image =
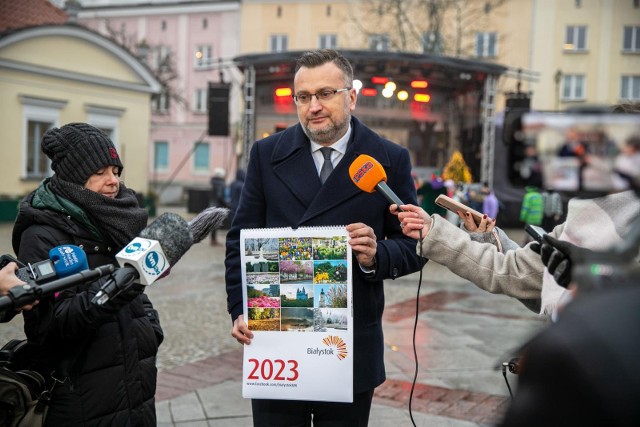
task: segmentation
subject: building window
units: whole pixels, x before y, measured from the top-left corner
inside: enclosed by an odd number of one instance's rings
[[[480,58],[495,57],[497,56],[497,34],[494,32],[477,32],[476,35],[476,57]]]
[[[282,8],[283,7],[279,6],[278,5],[276,13],[278,18],[282,17]]]
[[[288,47],[288,35],[270,35],[270,52],[280,52],[287,51]]]
[[[563,47],[565,51],[570,51],[577,52],[586,50],[587,28],[586,26],[567,26],[566,29],[564,45]]]
[[[198,89],[194,92],[193,111],[196,112],[207,112],[207,89]]]
[[[319,36],[318,43],[318,47],[321,49],[333,49],[337,48],[337,35],[333,34],[320,34]]]
[[[200,68],[207,67],[212,65],[213,51],[213,47],[210,45],[197,45],[195,52],[195,67]]]
[[[631,76],[622,76],[621,81],[621,85],[620,98],[621,100],[640,101],[640,75],[635,75]]]
[[[625,26],[623,33],[623,52],[640,52],[640,26]]]
[[[164,20],[162,20],[161,23],[161,30],[164,31],[167,29],[167,22]]]
[[[169,46],[159,46],[153,50],[153,64],[155,65],[155,69],[160,70],[165,70],[170,69],[171,65],[170,60],[171,50]]]
[[[67,101],[37,98],[23,95],[18,95],[23,108],[23,151],[26,155],[22,165],[22,176],[27,179],[34,179],[41,180],[50,175],[49,161],[47,157],[41,150],[41,140],[44,133],[52,127],[59,126],[61,109],[67,105]]]
[[[326,10],[326,16],[329,17],[330,17],[332,12],[331,5],[327,5]]]
[[[581,8],[582,4],[582,1],[580,0],[575,0],[575,7],[577,8]]]
[[[197,142],[194,151],[194,161],[193,166],[195,172],[209,172],[209,144],[201,141]]]
[[[27,120],[26,146],[27,155],[25,167],[25,177],[33,179],[42,179],[48,176],[49,166],[49,162],[47,156],[41,151],[40,144],[43,134],[49,129],[54,127],[54,123],[46,121]]]
[[[208,20],[205,18],[203,18],[202,21],[202,28],[205,29],[208,27]]]
[[[164,171],[168,170],[169,164],[169,145],[167,141],[154,141],[154,171]]]
[[[575,75],[567,74],[563,76],[562,96],[562,100],[567,101],[576,101],[585,99],[585,75]]]
[[[391,43],[390,40],[390,36],[387,34],[373,34],[368,37],[368,45],[370,50],[379,51],[389,51]]]
[[[433,32],[429,31],[422,34],[422,45],[423,53],[433,54],[440,55],[443,53],[443,40],[441,34],[437,32]]]
[[[169,111],[170,101],[168,90],[164,87],[161,93],[153,95],[152,100],[152,108],[153,112],[161,113],[165,113]]]

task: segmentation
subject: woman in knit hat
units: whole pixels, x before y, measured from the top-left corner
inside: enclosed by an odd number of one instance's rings
[[[37,347],[37,355],[32,361],[32,366],[48,378],[57,378],[45,424],[49,426],[95,425],[132,426],[155,426],[156,353],[163,336],[157,313],[141,286],[134,286],[101,306],[90,302],[107,278],[80,285],[40,302],[34,310],[24,313],[26,335]],[[90,268],[116,263],[115,255],[147,225],[148,213],[138,205],[136,194],[120,181],[123,165],[115,146],[102,131],[85,123],[72,123],[47,131],[42,139],[41,149],[49,157],[54,175],[42,182],[38,188],[22,200],[13,231],[13,248],[20,261],[31,263],[47,259],[49,250],[57,245],[70,244],[82,247],[86,253]]]

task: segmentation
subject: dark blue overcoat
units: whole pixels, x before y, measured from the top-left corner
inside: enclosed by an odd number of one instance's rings
[[[257,142],[252,146],[245,184],[237,211],[227,236],[226,283],[228,298],[228,308],[233,320],[242,314],[242,287],[239,239],[241,229],[257,228],[346,225],[352,223],[361,222],[373,227],[377,240],[376,275],[365,275],[356,264],[353,269],[354,347],[354,394],[375,388],[385,380],[382,317],[384,306],[383,279],[395,278],[418,271],[423,265],[416,253],[416,241],[403,235],[396,217],[388,212],[389,202],[378,192],[366,193],[356,187],[349,177],[349,166],[361,154],[370,155],[381,163],[387,173],[387,183],[403,202],[417,205],[416,193],[412,177],[409,153],[405,148],[382,138],[362,124],[357,118],[351,118],[352,134],[345,155],[322,186],[310,150],[310,143],[299,124]]]

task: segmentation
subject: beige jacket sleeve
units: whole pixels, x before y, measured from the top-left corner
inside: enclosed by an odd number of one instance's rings
[[[417,247],[418,254],[422,250],[421,255],[449,268],[455,274],[470,281],[480,288],[489,292],[497,294],[502,294],[522,300],[539,300],[541,296],[543,271],[545,267],[540,258],[539,254],[530,249],[530,245],[501,254],[493,244],[483,243],[472,241],[467,233],[438,215],[433,215],[431,227],[427,235]],[[556,227],[552,235],[556,234],[561,227]]]

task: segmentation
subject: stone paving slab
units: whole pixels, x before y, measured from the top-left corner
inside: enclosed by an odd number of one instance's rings
[[[384,320],[388,327],[396,326],[404,343],[400,351],[387,351],[385,358],[389,370],[389,379],[375,391],[371,425],[390,425],[384,414],[391,410],[395,421],[399,417],[411,425],[411,420],[406,416],[413,415],[417,426],[435,422],[440,426],[487,425],[494,424],[500,419],[509,402],[509,398],[503,394],[494,394],[462,388],[454,388],[429,383],[417,382],[411,395],[412,379],[410,373],[415,372],[415,362],[409,352],[411,311],[406,309],[416,300],[391,304],[386,311]],[[218,426],[220,421],[233,422],[238,426],[251,424],[250,401],[241,397],[242,357],[242,347],[234,350],[164,371],[159,373],[157,394],[159,422],[171,422],[181,426],[185,423],[197,423],[204,419]],[[473,296],[463,292],[438,291],[420,298],[426,312],[418,320],[418,330],[430,329],[422,317],[432,310],[446,312],[448,304]],[[450,338],[459,344],[469,346],[470,336],[449,330]],[[504,387],[496,368],[489,368],[488,381],[499,382],[501,391]],[[487,312],[470,310],[466,315],[493,318],[500,323],[502,316],[492,316]],[[507,316],[515,320],[530,321],[529,316]],[[429,346],[428,339],[418,344],[420,352]],[[464,373],[460,377],[478,377],[478,372]],[[478,363],[495,364],[492,358],[485,358]],[[447,357],[446,350],[441,348],[433,351]],[[170,421],[166,418],[167,410],[172,417]],[[411,401],[411,412],[409,415],[409,401]],[[220,386],[225,389],[221,394]],[[420,425],[416,419],[422,420]]]

